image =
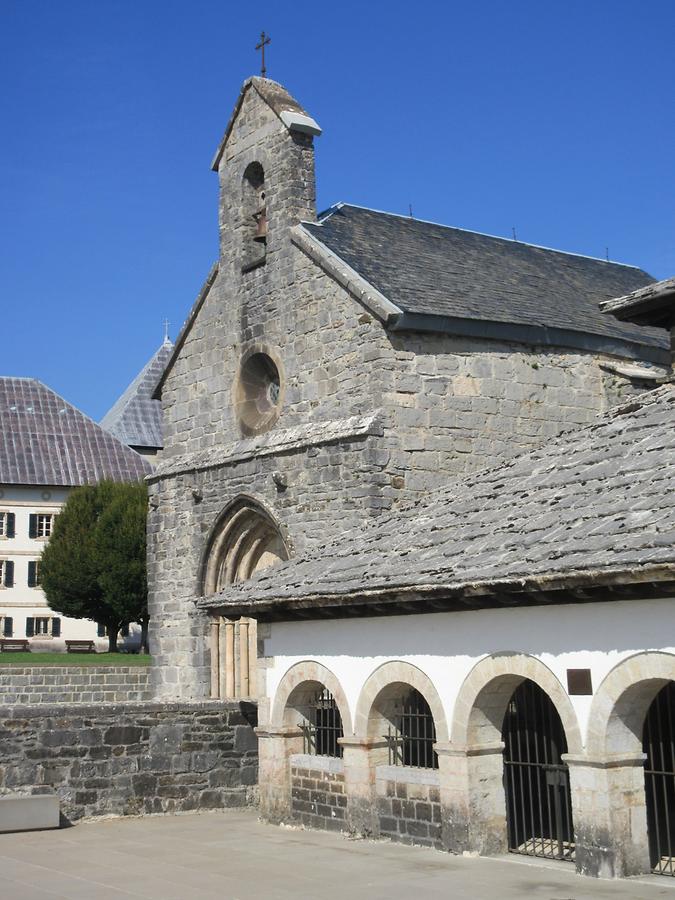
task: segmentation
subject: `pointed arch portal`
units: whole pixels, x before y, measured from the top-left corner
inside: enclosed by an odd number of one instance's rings
[[[248,579],[261,570],[289,558],[289,554],[276,523],[263,507],[249,498],[240,498],[228,507],[221,516],[212,536],[207,553],[203,582],[203,594],[207,596],[215,594],[230,584]]]
[[[217,522],[208,545],[203,568],[202,593],[207,596],[216,594],[228,585],[249,579],[256,573],[289,558],[288,550],[274,519],[260,504],[248,497],[241,497],[227,507]],[[211,696],[215,698],[247,698],[256,696],[257,630],[255,619],[243,618],[236,621],[219,616],[213,618],[211,626]]]

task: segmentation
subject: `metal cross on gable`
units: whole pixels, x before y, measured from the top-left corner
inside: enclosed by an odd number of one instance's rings
[[[255,47],[256,50],[261,50],[262,55],[261,62],[261,77],[266,78],[265,55],[265,46],[271,44],[271,38],[262,30],[259,43]]]

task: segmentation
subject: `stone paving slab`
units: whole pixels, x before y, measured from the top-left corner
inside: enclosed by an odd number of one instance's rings
[[[355,841],[340,835],[265,825],[259,822],[254,811],[231,811],[183,816],[114,819],[86,823],[59,831],[0,835],[0,897],[4,900],[225,900],[378,900],[408,900],[412,897],[427,900],[513,900],[518,897],[539,900],[654,900],[663,897],[675,900],[675,880],[657,876],[610,882],[581,878],[566,864],[545,864],[517,857],[495,859],[459,858],[436,851],[382,842]]]

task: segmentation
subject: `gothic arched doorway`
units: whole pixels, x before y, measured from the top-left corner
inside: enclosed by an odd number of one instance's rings
[[[504,755],[504,781],[506,800],[508,843],[509,851],[527,855],[567,860],[574,860],[574,842],[571,801],[568,767],[562,760],[562,754],[567,753],[567,742],[560,716],[548,695],[533,681],[525,679],[516,689],[510,699],[503,723],[502,738],[505,744]]]
[[[645,764],[645,788],[650,859],[652,869],[655,873],[674,876],[675,838],[675,682],[671,682],[661,689],[650,705],[643,728],[643,751],[647,757]]]
[[[228,585],[251,578],[254,574],[289,558],[288,550],[277,525],[264,508],[251,499],[242,497],[226,508],[213,531],[207,550],[203,569],[202,592],[206,597],[216,594]],[[223,698],[247,698],[256,696],[257,627],[254,619],[243,618],[236,621],[214,615],[211,627],[211,696]]]
[[[203,595],[208,596],[217,593],[229,584],[246,580],[258,571],[290,558],[278,527],[272,518],[260,505],[247,498],[242,498],[230,505],[222,515],[211,539],[207,553],[203,582]]]

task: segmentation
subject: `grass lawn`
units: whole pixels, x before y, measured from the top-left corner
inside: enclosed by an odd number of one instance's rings
[[[0,666],[40,666],[44,665],[53,666],[79,666],[84,665],[107,666],[148,666],[152,664],[152,657],[146,654],[112,653],[84,653],[76,654],[45,652],[6,652],[0,654]]]

